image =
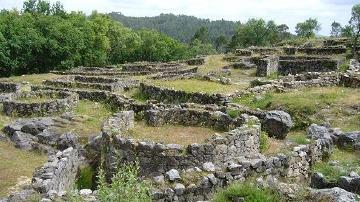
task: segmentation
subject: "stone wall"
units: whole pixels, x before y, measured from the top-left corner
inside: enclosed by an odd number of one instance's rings
[[[340,80],[340,84],[346,87],[359,88],[360,86],[360,73],[358,72],[349,72],[348,70],[348,72],[341,75]]]
[[[229,115],[219,111],[210,111],[204,110],[183,108],[179,107],[171,108],[153,110],[149,110],[145,111],[144,119],[148,125],[153,126],[162,126],[168,124],[178,124],[188,126],[193,126],[210,127],[222,131],[227,131],[231,129],[236,129],[234,128],[239,127],[244,124],[244,120],[240,118],[236,119],[231,118]]]
[[[336,71],[338,68],[338,61],[334,60],[327,59],[323,59],[303,60],[282,60],[282,59],[279,61],[278,72],[281,75],[296,74],[306,72],[323,72]]]
[[[191,102],[203,104],[215,104],[222,105],[227,102],[227,97],[223,95],[219,94],[208,94],[196,92],[192,93],[190,93],[183,91],[179,90],[167,89],[159,87],[142,83],[140,85],[140,89],[141,93],[146,94],[151,99],[160,100],[158,101],[169,103],[178,103]]]
[[[33,176],[32,181],[32,186],[35,190],[41,194],[47,194],[50,198],[52,194],[59,195],[73,189],[78,171],[82,161],[79,154],[79,150],[72,148],[74,147],[70,147],[62,151],[58,151],[56,154],[48,156],[48,161],[41,167],[36,170]]]
[[[5,101],[3,103],[3,112],[7,115],[28,116],[41,115],[39,116],[47,115],[64,111],[74,106],[77,102],[79,98],[77,94],[72,93],[68,92],[44,91],[32,91],[30,92],[24,92],[16,94],[13,94],[11,100]],[[18,99],[31,98],[39,98],[44,96],[49,97],[49,100],[41,101],[28,102],[24,102]]]
[[[209,161],[196,168],[192,168],[180,171],[174,170],[170,170],[163,175],[161,174],[153,178],[156,188],[153,192],[153,197],[155,201],[187,201],[210,200],[215,190],[228,185],[235,181],[242,181],[252,176],[275,176],[291,178],[296,181],[304,178],[308,178],[311,172],[311,166],[316,162],[327,156],[332,152],[332,140],[322,136],[323,137],[313,137],[313,143],[294,147],[292,151],[288,154],[279,154],[275,156],[266,157],[261,155],[257,157],[243,157],[231,160],[225,163],[220,166],[214,165]],[[201,172],[203,177],[192,183],[184,182],[183,177],[187,175],[197,176]]]
[[[179,70],[185,67],[185,65],[181,63],[174,62],[166,63],[162,63],[140,62],[136,62],[134,63],[124,64],[122,68],[122,71],[129,72],[143,72],[154,73],[158,72],[175,71]]]
[[[268,57],[261,59],[258,60],[254,63],[257,65],[257,69],[256,74],[258,76],[269,76],[272,74],[277,73],[278,69],[279,56],[268,56]]]
[[[5,82],[0,82],[0,93],[11,93],[18,92],[20,90],[21,86],[20,84]]]
[[[189,65],[203,65],[205,62],[205,58],[199,57],[201,58],[195,58],[184,61]]]
[[[310,55],[327,55],[342,54],[346,53],[347,49],[345,46],[329,46],[327,47],[314,47],[298,48],[296,52],[303,53]]]
[[[189,68],[173,71],[161,72],[156,74],[152,76],[148,76],[152,79],[162,79],[167,78],[178,79],[183,77],[188,78],[190,77],[188,76],[193,76],[197,73],[198,69],[198,67],[192,67],[194,68]]]
[[[90,77],[80,76],[76,75],[78,76],[70,76],[61,78],[54,80],[47,80],[42,83],[45,85],[64,88],[83,88],[100,90],[111,91],[118,91],[116,90],[126,89],[138,86],[140,81],[128,79],[115,79],[100,77]]]
[[[152,142],[145,142],[137,141],[132,139],[126,138],[120,134],[114,134],[111,125],[110,127],[105,125],[102,135],[105,154],[105,163],[109,173],[113,173],[116,165],[130,162],[139,161],[141,169],[142,175],[156,175],[160,173],[164,174],[167,171],[174,168],[179,169],[184,169],[195,166],[199,167],[206,162],[213,162],[216,164],[221,164],[236,157],[248,155],[259,152],[259,145],[260,125],[255,117],[249,117],[242,126],[221,135],[215,136],[203,144],[194,143],[185,147],[174,144],[164,144]],[[118,131],[123,131],[120,129],[114,129]]]
[[[338,69],[340,62],[339,60],[335,60],[328,57],[301,56],[270,56],[263,58],[255,58],[257,57],[252,58],[253,62],[257,65],[257,76],[268,76],[274,73],[279,73],[277,74],[284,75],[293,74],[293,75],[305,72],[326,72],[335,71]]]
[[[281,53],[281,49],[276,47],[249,47],[248,50],[253,51],[251,52],[263,55],[274,55],[279,54]]]

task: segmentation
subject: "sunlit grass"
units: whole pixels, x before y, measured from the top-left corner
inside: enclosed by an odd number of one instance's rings
[[[215,82],[201,80],[191,79],[186,79],[182,80],[163,80],[154,81],[154,85],[160,86],[166,88],[178,90],[182,90],[186,92],[201,92],[210,94],[217,93],[232,93],[239,89],[240,87],[236,85],[226,85]]]
[[[41,154],[33,152],[29,152],[17,149],[16,149],[14,145],[10,143],[0,141],[0,197],[5,196],[9,193],[9,189],[17,184],[19,179],[23,178],[27,178],[31,179],[32,175],[35,170],[35,168],[41,166],[47,159],[46,155]]]
[[[61,77],[63,75],[58,75],[50,73],[46,73],[48,74],[32,74],[19,76],[15,76],[7,78],[0,78],[0,82],[6,81],[7,82],[13,82],[17,83],[28,82],[34,85],[40,85],[45,80],[49,80]]]
[[[194,143],[203,143],[207,139],[214,135],[216,131],[212,129],[203,127],[183,126],[179,125],[166,125],[158,127],[148,126],[145,122],[141,121],[137,121],[132,129],[129,130],[127,136],[140,140],[146,140],[165,143],[170,144],[175,144],[186,145]]]
[[[354,105],[358,104],[360,99],[360,89],[347,88],[341,87],[315,87],[313,88],[306,88],[299,90],[295,90],[284,93],[267,93],[261,97],[257,97],[253,95],[245,96],[241,98],[234,99],[233,102],[248,106],[253,108],[268,109],[279,109],[287,111],[292,117],[295,122],[295,128],[303,129],[313,122],[324,122],[327,117],[331,119],[330,123],[335,127],[345,128],[343,130],[355,129],[359,130],[360,128],[358,122],[359,118],[359,114],[346,114],[346,108],[350,108]],[[317,114],[321,109],[329,109],[326,118],[323,113]],[[338,121],[346,119],[350,121]]]

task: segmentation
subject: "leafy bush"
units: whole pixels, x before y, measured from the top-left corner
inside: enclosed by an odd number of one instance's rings
[[[281,201],[281,199],[279,195],[275,193],[268,189],[260,189],[255,186],[255,185],[248,182],[246,182],[241,184],[239,183],[233,184],[226,188],[215,194],[213,202],[228,202],[235,201],[237,197],[238,198],[244,198],[244,201],[249,202],[276,202]]]
[[[138,180],[139,171],[140,167],[137,163],[133,165],[126,165],[119,167],[117,172],[112,178],[110,183],[106,182],[104,170],[101,168],[99,169],[98,182],[98,200],[102,202],[129,202],[127,201],[142,202],[151,201],[150,190],[151,186],[147,182]]]
[[[268,148],[269,150],[270,144],[268,134],[266,132],[262,131],[260,135],[260,152],[262,153],[266,151]]]
[[[261,97],[257,97],[254,95],[249,95],[239,98],[234,99],[233,101],[237,103],[241,104],[254,108],[264,109],[269,108],[272,102],[272,94],[268,93]]]
[[[231,118],[235,118],[239,116],[240,115],[240,111],[238,110],[233,109],[229,109],[228,111],[227,109],[227,113]]]

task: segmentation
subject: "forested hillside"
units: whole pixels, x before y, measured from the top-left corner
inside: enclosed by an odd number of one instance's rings
[[[113,12],[109,14],[112,18],[121,22],[126,26],[135,29],[146,28],[158,30],[170,36],[183,42],[190,42],[196,31],[201,27],[208,27],[209,37],[213,45],[217,44],[216,43],[216,39],[221,36],[225,36],[229,40],[234,34],[237,26],[241,22],[237,22],[221,20],[211,21],[207,19],[203,19],[191,16],[182,15],[166,14],[160,14],[159,16],[151,17],[131,17],[125,16],[118,12]]]
[[[50,2],[41,0],[25,0],[22,11],[14,10],[0,10],[0,77],[30,73],[41,73],[56,69],[63,70],[82,65],[87,66],[100,66],[137,61],[169,61],[190,58],[200,54],[214,53],[214,49],[206,44],[200,43],[199,40],[195,40],[190,44],[185,44],[164,34],[154,30],[134,30],[125,26],[119,22],[112,19],[108,16],[95,11],[88,16],[81,12],[69,12],[65,11],[62,4],[58,2],[51,4]]]

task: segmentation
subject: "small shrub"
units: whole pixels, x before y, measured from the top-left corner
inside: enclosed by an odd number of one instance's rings
[[[279,76],[277,72],[274,72],[269,75],[265,77],[268,79],[273,80],[278,79]]]
[[[149,96],[148,95],[143,93],[138,89],[136,89],[133,93],[131,97],[132,98],[138,101],[142,102],[146,102],[149,98]]]
[[[332,182],[336,182],[341,176],[344,176],[348,174],[345,171],[345,170],[337,168],[338,167],[333,166],[326,162],[318,162],[320,163],[316,163],[313,167],[313,171],[315,172],[319,172],[323,174],[326,179]]]
[[[281,199],[279,195],[275,193],[268,189],[260,189],[258,188],[253,184],[246,182],[242,184],[239,183],[233,184],[226,188],[215,194],[213,202],[228,202],[235,201],[237,197],[238,198],[244,198],[244,201],[249,202],[276,202],[281,201]]]
[[[104,170],[100,166],[98,177],[98,200],[102,202],[129,202],[127,201],[142,202],[151,201],[150,190],[151,186],[147,182],[138,180],[139,169],[139,165],[137,163],[133,165],[126,165],[119,167],[117,172],[112,178],[110,183],[106,182]]]
[[[94,170],[92,167],[88,166],[80,168],[80,169],[76,183],[78,189],[93,189],[94,187],[93,181],[94,177]]]
[[[260,152],[263,153],[269,149],[270,145],[268,134],[266,132],[262,131],[260,135]]]
[[[233,101],[237,103],[245,105],[250,107],[253,108],[265,109],[270,107],[272,102],[272,94],[268,93],[261,97],[257,97],[254,95],[249,95],[234,99]]]
[[[240,111],[239,110],[231,109],[227,111],[227,113],[231,118],[235,118],[239,116],[240,115]]]
[[[309,138],[308,140],[305,133],[298,131],[294,131],[296,132],[292,132],[288,135],[288,139],[295,143],[295,144],[302,145],[309,144],[310,142]]]

